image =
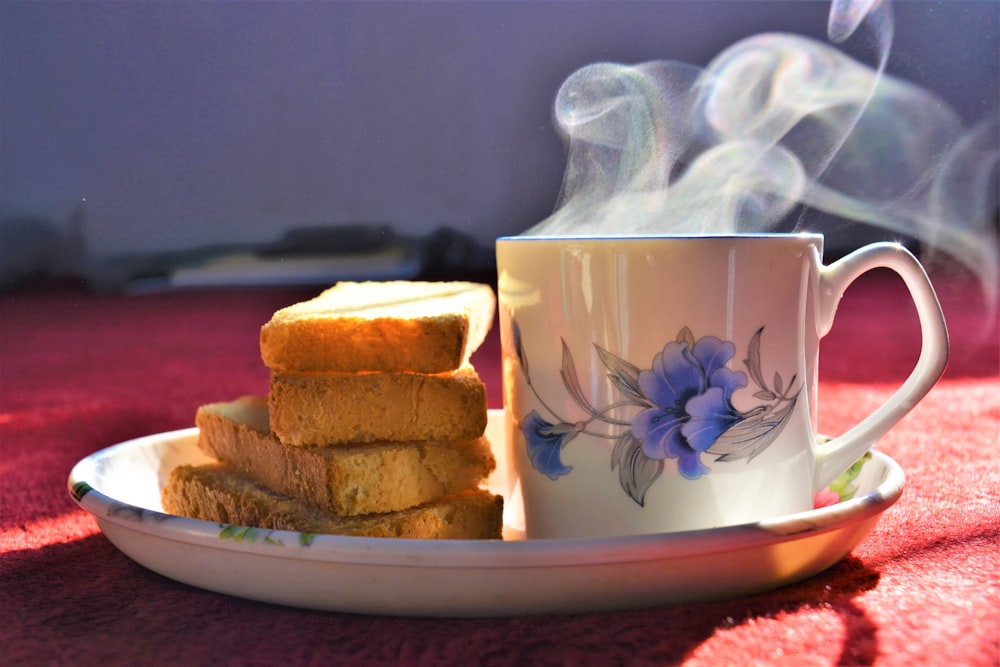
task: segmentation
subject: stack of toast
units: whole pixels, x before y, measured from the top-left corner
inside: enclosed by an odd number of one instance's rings
[[[261,359],[271,372],[268,397],[245,396],[229,402],[208,404],[197,409],[198,447],[217,462],[199,466],[185,465],[173,470],[161,496],[168,512],[221,523],[313,533],[430,539],[500,539],[503,500],[481,487],[496,465],[485,431],[487,412],[485,387],[468,360],[492,326],[496,298],[489,286],[472,283],[389,282],[339,283],[313,299],[278,310],[260,332]]]

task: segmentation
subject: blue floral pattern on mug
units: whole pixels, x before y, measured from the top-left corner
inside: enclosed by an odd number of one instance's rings
[[[531,466],[554,481],[573,470],[561,460],[562,450],[579,435],[614,439],[610,468],[617,470],[622,488],[638,505],[643,505],[646,492],[664,470],[666,459],[676,460],[680,475],[692,481],[712,472],[701,458],[707,454],[717,463],[753,459],[774,442],[792,413],[802,386],[795,389],[796,375],[786,384],[777,372],[770,383],[765,381],[760,362],[761,326],[751,339],[744,364],[747,372],[731,370],[728,365],[737,352],[734,344],[709,335],[696,340],[687,326],[653,358],[649,368],[643,369],[594,344],[595,351],[621,399],[598,409],[582,391],[571,352],[563,339],[560,375],[564,388],[583,414],[577,421],[564,418],[551,409],[532,384],[528,360],[516,321],[512,323],[514,348],[526,382],[550,419],[533,410],[519,422]],[[733,406],[733,395],[748,386],[751,380],[757,388],[753,395],[761,404],[744,412]],[[590,428],[596,421],[607,425],[604,430]],[[615,416],[630,409],[632,416],[627,419]]]

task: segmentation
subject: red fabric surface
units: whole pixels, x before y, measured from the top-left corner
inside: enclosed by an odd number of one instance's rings
[[[0,294],[0,662],[7,664],[553,664],[997,665],[1000,660],[1000,558],[998,552],[1000,481],[997,452],[1000,415],[997,330],[985,324],[984,308],[972,285],[954,283],[939,286],[952,334],[953,358],[944,380],[878,446],[900,463],[908,476],[904,495],[849,557],[821,575],[771,593],[720,602],[600,614],[489,619],[430,619],[357,616],[277,607],[198,590],[149,572],[120,553],[100,533],[93,518],[72,504],[64,485],[74,462],[103,447],[132,437],[190,426],[198,404],[266,390],[267,373],[258,359],[257,330],[276,308],[311,295],[312,291],[274,289],[138,295],[99,295],[61,286]],[[888,395],[914,364],[919,344],[915,315],[900,281],[876,273],[850,288],[821,356],[821,431],[839,434]],[[500,407],[499,344],[495,331],[473,360],[488,386],[490,407]]]

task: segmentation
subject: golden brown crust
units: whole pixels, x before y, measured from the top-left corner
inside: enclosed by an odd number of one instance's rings
[[[496,299],[489,286],[470,283],[400,283],[341,283],[310,300],[279,310],[260,331],[261,358],[272,371],[268,398],[250,397],[202,406],[196,415],[201,450],[222,462],[206,466],[182,466],[172,472],[161,496],[167,511],[223,523],[315,533],[420,538],[500,538],[503,499],[477,488],[496,465],[484,434],[487,416],[485,386],[467,361],[492,326]]]
[[[384,372],[442,373],[459,369],[482,343],[492,325],[495,308],[495,295],[488,285],[463,282],[440,282],[391,281],[358,283],[341,282],[312,299],[278,310],[260,331],[261,356],[266,366],[279,373],[336,372],[345,373],[371,371]]]
[[[487,415],[486,388],[472,367],[465,367],[457,372],[431,375],[403,373],[332,374],[272,374],[269,393],[270,427],[281,442],[293,445],[333,445],[379,441],[462,440],[477,438],[485,432]]]
[[[195,421],[200,430],[199,446],[206,454],[224,462],[237,473],[282,494],[294,497],[317,508],[336,515],[356,515],[400,510],[467,489],[478,487],[495,467],[495,460],[485,437],[462,441],[386,442],[333,447],[289,446],[282,443],[270,433],[266,398],[247,395],[231,402],[200,406]]]
[[[180,466],[172,471],[161,495],[164,509],[170,513],[213,522],[275,530],[291,530],[305,533],[424,539],[500,539],[502,530],[502,498],[483,490],[470,490],[403,511],[348,517],[338,517],[326,514],[301,502],[274,492],[240,476],[219,462],[200,466]]]

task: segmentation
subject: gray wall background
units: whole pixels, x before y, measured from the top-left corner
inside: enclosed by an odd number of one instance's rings
[[[441,226],[452,227],[488,247],[496,236],[520,232],[552,212],[563,171],[563,146],[551,120],[552,101],[561,82],[578,67],[596,61],[638,62],[666,58],[702,65],[735,40],[764,31],[788,31],[824,39],[828,1],[505,2],[16,2],[1,0],[0,5],[0,214],[5,219],[34,220],[58,234],[79,221],[90,257],[190,249],[212,244],[268,242],[294,226],[385,223],[405,235],[419,236]],[[998,2],[953,0],[946,2],[896,2],[897,28],[889,71],[933,90],[972,122],[997,109],[999,95]]]

